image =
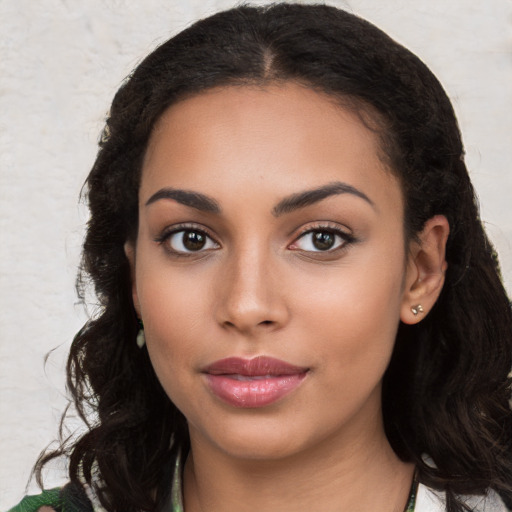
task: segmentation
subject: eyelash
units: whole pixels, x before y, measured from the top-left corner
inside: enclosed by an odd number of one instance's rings
[[[329,224],[318,224],[318,225],[304,227],[292,243],[287,247],[291,250],[304,253],[322,255],[332,255],[340,252],[346,250],[347,246],[357,241],[355,237],[336,226]],[[216,245],[215,249],[221,246],[205,227],[194,224],[179,224],[165,230],[154,240],[161,245],[165,245],[164,249],[174,257],[188,257],[197,255],[212,250],[212,248],[195,251],[178,251],[171,248],[168,242],[174,235],[188,231],[198,233],[204,236]],[[313,251],[302,250],[299,248],[292,248],[298,241],[313,233],[329,233],[342,239],[342,243],[333,249]]]

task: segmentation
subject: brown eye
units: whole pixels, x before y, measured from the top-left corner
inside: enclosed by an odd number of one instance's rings
[[[186,249],[191,251],[195,251],[199,250],[203,248],[207,241],[206,236],[199,232],[195,231],[184,231],[182,237],[182,241],[183,245]]]
[[[313,229],[304,233],[292,244],[291,248],[294,250],[298,250],[306,252],[331,252],[348,244],[354,241],[354,238],[350,235],[340,230],[331,228],[329,229]]]
[[[183,229],[170,234],[167,238],[167,243],[169,246],[170,250],[176,253],[187,253],[200,252],[205,250],[219,248],[218,244],[211,239],[207,234],[202,231],[195,229]]]
[[[315,248],[321,251],[327,250],[331,249],[334,245],[336,240],[335,241],[335,236],[332,232],[321,231],[319,232],[312,232],[312,243]]]

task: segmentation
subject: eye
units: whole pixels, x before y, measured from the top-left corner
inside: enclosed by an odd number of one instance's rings
[[[342,247],[353,240],[352,236],[340,230],[331,228],[319,228],[306,231],[289,247],[294,250],[299,250],[309,252],[331,252]]]
[[[187,229],[174,230],[163,237],[160,241],[161,242],[166,244],[171,252],[181,254],[186,254],[195,253],[218,248],[219,246],[215,241],[202,230],[189,228]]]

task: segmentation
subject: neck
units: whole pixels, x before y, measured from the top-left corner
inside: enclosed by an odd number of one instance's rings
[[[378,510],[384,512],[402,512],[406,506],[414,470],[413,465],[401,462],[390,447],[381,424],[377,432],[366,432],[358,437],[351,437],[351,443],[345,443],[337,437],[326,439],[319,445],[292,456],[275,460],[246,460],[233,457],[207,443],[193,443],[184,471],[184,496],[186,512],[214,512],[268,510],[303,512],[314,510],[329,512]]]

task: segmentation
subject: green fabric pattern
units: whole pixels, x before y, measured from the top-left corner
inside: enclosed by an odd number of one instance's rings
[[[57,512],[94,512],[93,506],[81,485],[69,483],[67,486],[45,490],[41,494],[28,496],[24,497],[20,503],[9,510],[8,512],[37,512],[39,508],[45,506],[50,507]]]
[[[9,510],[8,512],[36,512],[41,506],[49,506],[60,512],[62,507],[61,488],[53,488],[55,489],[46,490],[38,495],[25,496],[19,504]]]

